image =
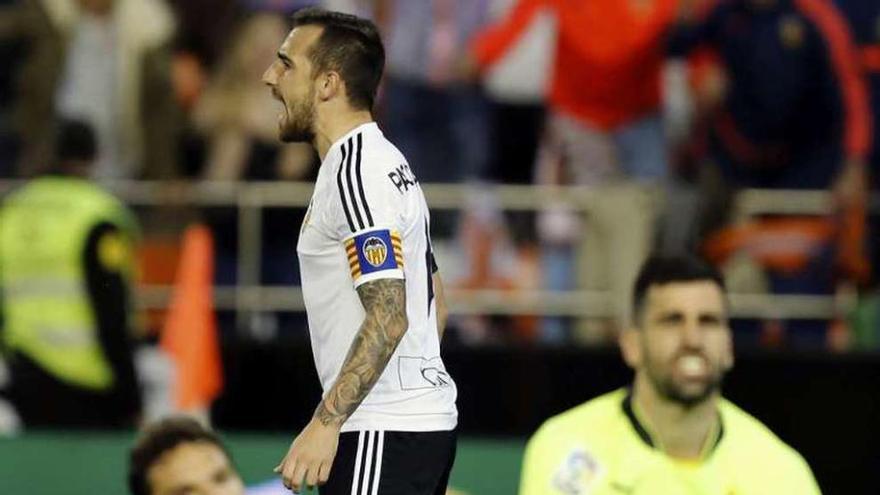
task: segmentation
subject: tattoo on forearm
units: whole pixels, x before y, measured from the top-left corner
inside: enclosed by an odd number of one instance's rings
[[[382,279],[361,285],[357,290],[366,314],[364,321],[354,339],[342,367],[339,377],[325,398],[319,405],[314,416],[325,425],[334,424],[341,425],[357,408],[379,378],[407,329],[405,281],[396,279]]]

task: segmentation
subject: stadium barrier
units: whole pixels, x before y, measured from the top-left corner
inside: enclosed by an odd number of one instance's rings
[[[263,209],[274,207],[308,207],[314,184],[303,182],[206,182],[112,181],[104,185],[133,207],[173,206],[234,207],[238,210],[238,241],[239,255],[236,287],[215,287],[215,308],[223,310],[236,310],[242,322],[249,312],[278,311],[302,311],[304,307],[300,287],[259,286],[262,247],[261,216]],[[565,291],[471,289],[451,288],[446,293],[451,314],[485,314],[508,315],[529,314],[586,318],[612,317],[614,309],[607,291],[572,290]],[[577,186],[545,186],[442,184],[424,184],[423,188],[430,207],[437,210],[460,210],[475,196],[490,195],[497,206],[504,210],[539,211],[548,204],[561,205],[587,215],[597,199],[594,190]],[[855,298],[806,295],[783,295],[734,293],[730,295],[731,315],[736,318],[775,319],[831,319],[853,309]],[[734,216],[741,218],[765,214],[823,215],[832,212],[831,194],[821,191],[766,190],[744,190],[735,199]],[[172,287],[161,285],[144,285],[139,288],[138,305],[146,310],[167,308]],[[0,193],[17,186],[21,181],[0,181]],[[664,198],[658,191],[653,191],[652,199],[659,207]],[[877,212],[880,198],[872,199],[871,210]]]

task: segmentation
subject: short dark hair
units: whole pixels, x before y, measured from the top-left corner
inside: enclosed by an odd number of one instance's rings
[[[633,303],[634,321],[638,321],[643,309],[648,290],[653,286],[677,282],[708,281],[716,283],[724,294],[726,288],[722,276],[713,266],[704,260],[693,255],[683,254],[681,255],[657,255],[649,257],[642,266],[636,280],[633,292]]]
[[[131,495],[151,495],[151,488],[148,481],[148,473],[152,466],[167,452],[181,444],[199,442],[211,444],[219,448],[231,460],[230,454],[217,435],[192,418],[184,416],[173,416],[161,420],[146,427],[130,452],[129,460],[128,483]]]
[[[313,7],[302,9],[292,16],[292,26],[315,25],[323,27],[323,32],[312,48],[309,55],[316,75],[329,70],[337,70],[346,85],[349,101],[357,108],[371,110],[373,105],[384,68],[385,52],[378,29],[373,22],[356,16]]]

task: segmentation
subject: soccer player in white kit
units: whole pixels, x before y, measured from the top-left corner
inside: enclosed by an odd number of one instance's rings
[[[430,215],[420,187],[402,154],[384,136],[370,114],[384,64],[384,48],[375,26],[368,20],[319,9],[306,9],[293,16],[293,28],[263,79],[284,106],[278,122],[283,142],[311,142],[322,161],[309,209],[303,222],[297,248],[314,358],[324,393],[313,417],[296,438],[277,469],[286,487],[297,491],[320,484],[321,495],[443,495],[455,455],[457,415],[455,386],[439,355],[445,315],[442,286],[436,272],[429,233]]]

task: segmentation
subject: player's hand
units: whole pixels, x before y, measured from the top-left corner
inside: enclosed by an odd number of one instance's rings
[[[340,431],[340,426],[335,424],[325,425],[313,418],[293,441],[286,455],[274,470],[281,475],[284,486],[295,493],[299,493],[307,487],[313,487],[323,484],[328,480],[330,472],[337,450]]]

